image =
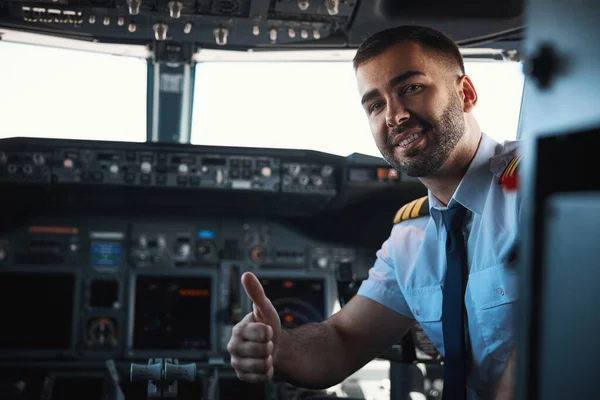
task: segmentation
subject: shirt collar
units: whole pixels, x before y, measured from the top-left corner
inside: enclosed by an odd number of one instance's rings
[[[458,202],[472,212],[481,215],[483,211],[487,195],[487,190],[483,190],[493,175],[490,169],[490,159],[495,155],[498,143],[483,132],[482,137],[475,155],[464,176],[458,186],[448,206],[451,206],[454,202]],[[430,207],[430,213],[434,220],[438,229],[441,222],[441,215],[438,210],[446,208],[428,190],[428,196]]]

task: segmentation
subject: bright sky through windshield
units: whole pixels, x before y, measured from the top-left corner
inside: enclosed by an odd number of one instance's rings
[[[0,138],[13,136],[128,141],[146,141],[146,96],[147,62],[142,59],[38,46],[0,42]]]

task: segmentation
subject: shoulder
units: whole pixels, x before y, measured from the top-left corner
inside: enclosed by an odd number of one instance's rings
[[[428,198],[429,197],[425,196],[418,199],[412,201],[402,206],[396,213],[394,217],[393,223],[397,224],[404,221],[421,217],[429,215],[429,205]]]

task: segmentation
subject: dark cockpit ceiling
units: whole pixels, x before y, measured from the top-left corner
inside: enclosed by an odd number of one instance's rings
[[[94,42],[148,45],[159,42],[183,44],[194,52],[203,49],[245,50],[334,49],[355,49],[369,35],[386,28],[406,24],[427,25],[446,32],[463,47],[481,47],[506,50],[517,50],[523,35],[523,0],[496,0],[483,2],[476,0],[429,0],[411,1],[389,0],[142,0],[14,0],[0,2],[0,36],[3,29],[30,32]]]

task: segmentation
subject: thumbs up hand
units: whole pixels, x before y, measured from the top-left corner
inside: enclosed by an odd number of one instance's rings
[[[273,357],[281,331],[281,325],[279,315],[271,302],[266,296],[263,288],[256,276],[248,272],[242,276],[242,284],[248,296],[253,303],[253,311],[245,316],[232,330],[232,336],[228,344],[227,348],[231,356],[231,364],[240,380],[252,383],[258,383],[270,380],[273,376]]]

